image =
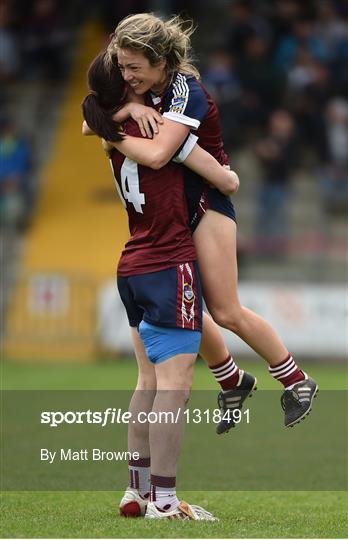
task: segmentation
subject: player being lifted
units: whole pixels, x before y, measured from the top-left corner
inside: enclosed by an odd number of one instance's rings
[[[131,116],[136,120],[143,134],[155,133],[153,140],[140,140],[128,136],[115,145],[120,152],[141,164],[153,167],[158,167],[168,162],[192,129],[199,136],[199,144],[224,165],[229,160],[223,149],[219,116],[216,106],[198,79],[199,75],[190,60],[190,36],[193,30],[177,17],[165,20],[147,12],[127,17],[118,24],[108,47],[108,63],[116,57],[124,79],[136,95],[152,100],[152,107],[129,102],[115,117],[121,122]],[[193,182],[186,180],[186,192],[192,217],[193,238],[200,268],[204,298],[214,320],[220,325],[234,332],[269,364],[269,373],[285,387],[280,401],[284,411],[284,422],[286,427],[291,427],[302,419],[310,412],[313,399],[318,391],[317,383],[301,370],[273,328],[257,314],[240,304],[237,289],[236,227],[234,207],[228,197],[206,185],[203,181]],[[242,391],[248,394],[254,383],[253,377],[241,371],[230,358],[225,358],[212,370],[222,387],[219,397],[219,405],[224,411],[242,404]],[[234,421],[222,420],[218,426],[218,433],[228,432]]]

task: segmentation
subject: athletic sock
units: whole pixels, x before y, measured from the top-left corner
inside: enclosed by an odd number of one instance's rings
[[[151,475],[151,484],[150,501],[154,502],[157,508],[162,511],[169,511],[173,510],[179,506],[180,502],[176,495],[176,477],[166,477]]]
[[[239,378],[239,373],[240,371],[238,367],[235,363],[231,355],[229,355],[224,361],[210,368],[216,379],[223,391],[227,391],[233,389],[237,385]]]
[[[286,389],[291,389],[294,385],[300,381],[305,379],[305,375],[300,369],[295,362],[290,354],[289,354],[286,359],[277,365],[268,368],[271,375],[276,379],[283,384]]]
[[[150,467],[150,458],[141,458],[137,460],[133,459],[129,460],[128,469],[129,467],[129,484],[132,489],[137,489],[140,495],[145,499],[149,498],[150,490],[150,478],[151,474]]]

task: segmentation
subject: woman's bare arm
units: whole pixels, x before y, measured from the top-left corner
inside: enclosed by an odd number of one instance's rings
[[[236,173],[225,166],[220,165],[214,157],[197,144],[196,144],[188,156],[183,162],[184,165],[189,168],[203,178],[210,184],[221,192],[226,195],[231,195],[237,192],[239,187],[239,178]]]
[[[164,126],[161,127],[159,135],[152,140],[126,136],[122,141],[115,143],[109,143],[130,159],[140,164],[157,170],[164,166],[167,162],[167,156],[169,153],[171,159],[181,145],[183,140],[187,135],[188,127],[184,125],[165,119],[165,125],[169,123],[174,125],[171,130],[172,136],[163,138]],[[181,162],[186,166],[205,179],[213,186],[223,193],[229,195],[236,192],[239,186],[239,180],[237,174],[220,165],[214,157],[202,148],[195,144],[186,158]]]
[[[103,142],[104,149],[109,153],[112,148],[115,147],[129,158],[140,164],[156,169],[161,168],[167,161],[163,162],[166,157],[167,150],[173,156],[182,143],[181,138],[187,135],[185,126],[169,120],[164,121],[174,125],[175,136],[170,139],[166,145],[157,145],[159,137],[154,140],[144,139],[126,136],[124,140],[117,143]],[[183,163],[186,166],[205,179],[213,186],[226,195],[234,194],[238,189],[239,185],[239,180],[236,173],[227,169],[220,165],[214,157],[196,144]],[[83,135],[93,135],[94,133],[84,120],[83,125]],[[175,128],[179,125],[179,129]]]
[[[185,140],[189,132],[189,127],[185,125],[167,119],[163,119],[163,125],[154,139],[141,139],[137,137],[126,136],[123,140],[112,144],[122,153],[127,157],[140,164],[155,169],[159,169],[169,162]]]

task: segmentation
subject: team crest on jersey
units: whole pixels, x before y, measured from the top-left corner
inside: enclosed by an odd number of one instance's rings
[[[184,283],[183,292],[184,290],[184,297],[186,301],[192,303],[194,300],[194,294],[192,286],[188,283]]]
[[[199,316],[199,305],[197,302],[197,294],[195,291],[195,276],[193,263],[178,264],[177,271],[177,325],[182,328],[197,329],[197,323]]]

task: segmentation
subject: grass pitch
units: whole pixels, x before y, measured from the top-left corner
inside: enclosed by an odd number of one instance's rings
[[[304,492],[267,492],[255,491],[221,492],[211,491],[179,492],[179,496],[185,500],[205,506],[221,519],[218,523],[178,522],[147,522],[142,519],[125,519],[118,516],[117,508],[121,493],[116,492],[7,492],[2,494],[0,531],[3,538],[150,538],[277,538],[344,538],[348,531],[347,515],[347,492],[320,491]],[[136,371],[134,360],[126,360],[80,366],[75,364],[55,366],[48,365],[4,363],[2,369],[2,388],[9,389],[128,389],[135,385]],[[311,364],[303,366],[318,382],[321,389],[346,389],[347,373],[343,365],[332,366]],[[241,364],[243,368],[252,371],[258,378],[258,387],[265,389],[279,389],[279,384],[271,379],[262,363],[254,364],[248,362]],[[217,388],[209,372],[200,362],[196,368],[194,388],[199,389]],[[238,466],[238,456],[231,456],[231,467]]]
[[[221,519],[218,523],[181,522],[165,521],[148,522],[142,519],[126,519],[118,516],[117,505],[122,493],[98,492],[65,492],[25,493],[7,493],[3,499],[1,537],[56,538],[193,538],[270,538],[275,537],[328,538],[345,537],[347,524],[343,518],[347,502],[343,493],[325,492],[239,492],[235,493],[225,492],[186,492],[181,494],[185,499],[207,507]]]
[[[3,362],[1,369],[2,379],[2,388],[9,390],[66,390],[73,389],[96,390],[113,389],[126,390],[133,389],[136,383],[137,371],[135,360],[131,357],[126,359],[108,360],[87,364],[40,364],[33,362],[27,363]],[[348,388],[347,367],[342,363],[338,364],[301,362],[301,367],[313,377],[318,382],[320,389],[331,390],[344,389]],[[261,360],[257,362],[245,361],[238,362],[241,368],[252,373],[257,377],[259,390],[281,390],[282,386],[268,374],[266,363]],[[218,389],[217,384],[209,370],[202,361],[198,360],[195,369],[193,385],[193,389]]]

